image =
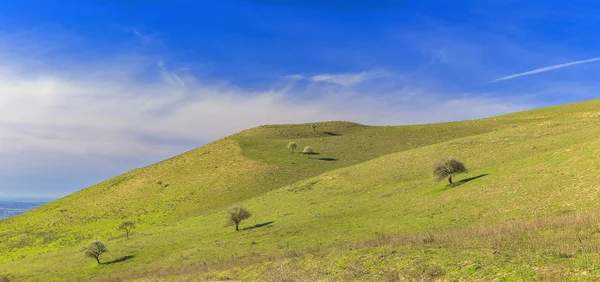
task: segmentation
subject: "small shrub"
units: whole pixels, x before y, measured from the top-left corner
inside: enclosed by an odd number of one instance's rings
[[[452,178],[455,175],[468,172],[468,171],[463,163],[455,159],[449,158],[444,158],[435,163],[433,167],[433,175],[438,181],[447,178],[450,184],[453,185]]]
[[[297,143],[295,142],[290,142],[287,146],[288,149],[291,149],[291,153],[294,153],[294,151],[297,147]]]
[[[82,247],[81,251],[84,252],[85,257],[95,258],[97,261],[99,265],[100,263],[99,257],[104,253],[109,251],[108,250],[104,243],[100,241],[93,241],[88,244]]]
[[[239,223],[243,220],[250,218],[252,215],[249,211],[242,207],[234,207],[229,211],[228,218],[229,223],[235,225],[236,231],[239,231]]]
[[[125,232],[126,239],[129,239],[129,235],[131,232],[135,227],[135,223],[131,221],[125,221],[117,228]]]
[[[314,154],[314,152],[312,148],[308,146],[304,147],[304,148],[302,152],[303,154],[307,154],[309,155]]]

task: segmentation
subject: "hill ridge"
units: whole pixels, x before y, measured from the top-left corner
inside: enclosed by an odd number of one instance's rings
[[[524,208],[513,206],[507,213],[495,204],[483,205],[484,198],[523,193],[523,199],[517,200],[526,207],[536,207],[538,214],[551,215],[567,208],[553,200],[535,199],[535,195],[561,195],[562,199],[587,205],[578,208],[586,211],[597,207],[590,201],[576,194],[565,194],[553,186],[551,191],[534,191],[539,184],[535,180],[540,171],[557,172],[556,175],[544,176],[571,191],[571,171],[545,165],[541,160],[580,166],[584,162],[588,167],[585,172],[597,166],[594,136],[600,132],[593,110],[600,104],[600,100],[463,122],[439,124],[373,127],[346,122],[320,123],[314,131],[310,124],[260,126],[210,143],[204,146],[150,166],[133,170],[25,214],[0,222],[0,273],[17,273],[28,278],[22,270],[28,264],[53,261],[62,255],[69,264],[80,265],[84,262],[72,257],[77,245],[92,239],[117,238],[108,243],[118,244],[114,255],[138,254],[135,259],[103,269],[88,269],[75,275],[76,268],[63,267],[64,274],[83,278],[92,273],[107,275],[107,271],[143,271],[145,266],[157,266],[152,260],[164,251],[166,264],[175,266],[184,262],[178,259],[178,252],[194,260],[224,259],[230,250],[239,259],[251,260],[253,248],[268,255],[278,248],[292,251],[304,248],[300,239],[330,247],[343,242],[366,239],[376,235],[369,231],[374,228],[390,233],[399,232],[399,229],[385,227],[385,219],[400,218],[406,233],[426,231],[416,227],[461,228],[481,219],[483,223],[494,224],[499,221],[496,215],[505,215],[507,219],[527,218],[529,215]],[[247,205],[256,212],[249,224],[273,223],[241,233],[241,243],[253,247],[237,251],[225,248],[238,235],[216,223],[226,208],[236,203]],[[479,177],[453,189],[435,183],[429,178],[431,164],[437,158],[451,155],[467,162],[473,172],[458,180]],[[116,227],[123,220],[135,220],[139,227],[130,241],[119,239]],[[309,156],[290,152],[284,145],[295,140],[300,147],[310,146],[321,154]],[[471,203],[476,209],[474,215],[462,215],[470,210],[464,204]],[[595,178],[586,174],[580,183],[594,183]],[[343,234],[323,227],[334,226],[349,231]],[[336,208],[340,203],[350,203],[347,208]],[[445,209],[428,208],[430,202]],[[580,152],[574,160],[569,152]],[[590,193],[594,190],[588,185],[583,188]],[[405,206],[397,210],[394,207],[400,203]],[[491,206],[499,209],[494,216]],[[286,237],[275,240],[278,233]],[[510,206],[504,199],[497,202]],[[267,202],[275,208],[265,208]],[[36,274],[41,276],[44,266]],[[539,203],[548,203],[549,209]]]

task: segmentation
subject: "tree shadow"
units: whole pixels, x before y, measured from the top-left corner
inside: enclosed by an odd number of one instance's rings
[[[112,264],[126,261],[135,257],[136,256],[130,255],[129,255],[111,261],[103,262],[102,264],[106,265],[108,264]]]
[[[342,134],[331,132],[322,132],[325,134],[331,136],[342,136]]]
[[[317,160],[326,161],[335,161],[339,160],[335,158],[323,157],[324,158],[320,158]]]
[[[302,152],[302,154],[307,155],[320,155],[320,153],[316,152]]]
[[[455,182],[451,185],[447,183],[444,185],[440,187],[435,189],[432,193],[438,193],[443,192],[449,189],[466,183],[489,175],[489,174],[485,173],[487,174],[483,174],[476,176],[460,180]]]
[[[490,174],[485,173],[487,174],[483,174],[476,176],[464,179],[461,180],[455,183],[455,184],[459,185],[475,180],[486,176]]]
[[[247,227],[240,230],[251,230],[253,229],[262,227],[267,226],[275,222],[273,221],[269,221],[271,222],[267,222],[254,225],[255,226]]]

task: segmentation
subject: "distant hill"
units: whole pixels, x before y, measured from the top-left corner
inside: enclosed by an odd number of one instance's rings
[[[156,164],[128,172],[0,223],[0,274],[9,279],[47,281],[103,279],[187,281],[199,275],[205,279],[280,280],[286,279],[365,280],[437,279],[468,280],[599,279],[600,271],[594,267],[600,264],[600,193],[600,99],[477,120],[412,126],[368,126],[342,121],[295,125],[268,125],[249,129]],[[442,157],[454,157],[464,162],[471,172],[455,177],[461,185],[452,187],[431,177],[431,165]],[[78,252],[81,245],[96,239],[105,241],[111,251],[102,257],[106,263],[98,265]],[[227,210],[234,205],[243,205],[254,215],[242,224],[239,233],[224,224]],[[137,227],[128,241],[117,228],[125,220],[135,222]],[[308,145],[318,154],[306,155],[298,152]],[[293,153],[285,146],[293,141],[300,147]]]

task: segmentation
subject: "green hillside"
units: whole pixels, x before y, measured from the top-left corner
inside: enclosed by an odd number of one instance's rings
[[[0,222],[0,274],[9,279],[46,281],[83,280],[191,280],[199,276],[203,279],[281,280],[290,279],[360,280],[437,279],[488,280],[495,279],[518,280],[553,279],[600,280],[600,173],[600,99],[587,102],[530,111],[474,121],[408,126],[367,126],[346,122],[319,122],[314,131],[309,124],[263,126],[247,130],[154,165],[134,170],[16,217]],[[455,187],[431,179],[431,165],[438,159],[451,156],[464,161],[471,172],[455,179],[463,183]],[[99,265],[83,256],[78,248],[92,239],[104,240],[111,251],[101,258],[107,263]],[[243,205],[254,214],[238,232],[224,225],[227,210],[234,205]],[[128,241],[116,227],[125,220],[135,221],[138,227]],[[291,152],[285,147],[292,140],[301,147],[310,146],[319,154],[310,156]]]

